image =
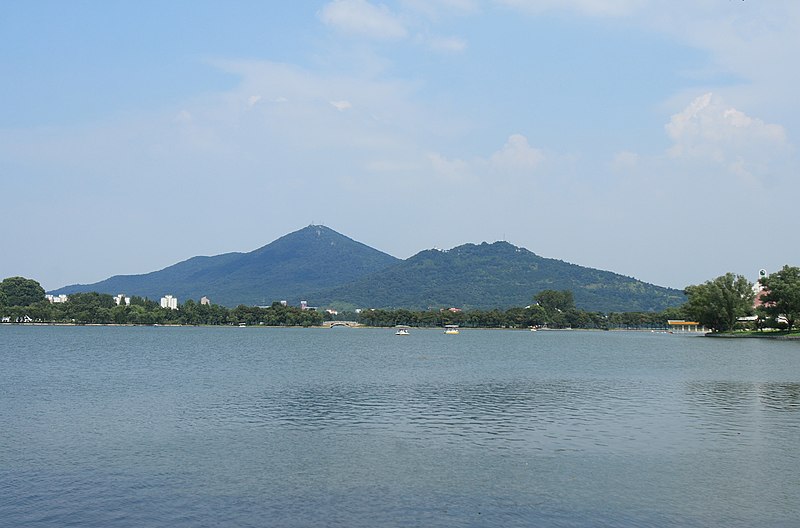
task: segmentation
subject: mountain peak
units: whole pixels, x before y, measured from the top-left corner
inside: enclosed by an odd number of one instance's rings
[[[97,291],[103,293],[120,293],[158,298],[167,293],[175,294],[179,299],[209,297],[216,303],[231,306],[240,304],[263,305],[282,300],[298,303],[309,292],[337,286],[360,278],[398,262],[396,258],[345,236],[325,226],[313,224],[282,237],[249,253],[223,255],[200,260],[194,258],[146,275],[116,276],[96,284],[69,286],[56,291],[66,293],[81,291]]]
[[[306,233],[313,234],[317,236],[322,236],[325,234],[333,234],[341,236],[345,236],[324,225],[320,224],[309,224],[309,225],[293,233]]]
[[[374,252],[386,254],[348,237],[324,225],[311,224],[303,228],[285,235],[267,245],[257,249],[256,253],[279,251],[286,255],[291,254],[296,256],[301,255],[308,257],[318,251],[331,247],[340,250],[343,258],[345,252],[357,248],[361,251]]]
[[[469,243],[460,245],[448,250],[435,248],[427,251],[435,251],[443,253],[452,253],[456,255],[500,255],[523,254],[536,255],[532,252],[524,247],[517,246],[506,241],[497,241],[489,243],[485,241],[479,244]]]

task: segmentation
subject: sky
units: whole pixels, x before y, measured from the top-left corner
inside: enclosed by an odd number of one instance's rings
[[[800,264],[798,199],[800,94],[800,3],[795,0],[352,0],[287,2],[186,0],[119,2],[7,1],[0,14],[0,276],[36,278],[48,290],[75,283],[93,283],[113,275],[151,272],[194,256],[250,251],[310,224],[320,224],[396,257],[406,258],[422,250],[504,240],[543,256],[627,275],[657,285],[680,288],[732,272],[756,281],[758,270]]]

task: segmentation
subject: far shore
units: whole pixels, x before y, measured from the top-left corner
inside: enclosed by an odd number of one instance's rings
[[[59,326],[82,327],[160,327],[183,328],[269,328],[278,329],[283,328],[328,329],[344,327],[351,329],[376,329],[391,330],[396,327],[376,326],[371,326],[359,324],[349,325],[330,325],[331,321],[327,321],[326,324],[316,326],[252,325],[240,325],[236,324],[222,325],[161,324],[128,324],[106,323],[77,323],[55,322],[6,322],[0,323],[0,327],[5,326]],[[762,339],[785,340],[800,340],[800,333],[787,334],[782,332],[739,332],[735,333],[693,332],[673,332],[665,330],[653,329],[618,328],[608,329],[537,328],[536,331],[543,332],[603,332],[607,331],[616,332],[638,332],[668,334],[686,336],[731,339]],[[510,331],[530,332],[530,328],[465,327],[460,327],[461,330],[470,331],[475,330]],[[413,330],[439,330],[443,327],[409,327]]]

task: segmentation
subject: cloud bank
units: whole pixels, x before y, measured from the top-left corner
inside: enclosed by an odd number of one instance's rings
[[[323,23],[344,33],[379,39],[401,39],[407,37],[407,31],[402,22],[385,5],[377,6],[365,0],[335,0],[324,6],[319,15]]]

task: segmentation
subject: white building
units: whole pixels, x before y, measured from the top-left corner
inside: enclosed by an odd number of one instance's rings
[[[303,300],[302,302],[301,300],[301,310],[305,311],[308,310],[317,311],[317,307],[311,306],[309,306],[307,301]]]
[[[114,297],[114,298],[116,305],[120,305],[124,302],[125,306],[130,305],[131,299],[130,297],[126,297],[123,293],[121,293]]]
[[[208,297],[204,296],[200,299],[200,304],[203,305],[210,305],[211,303],[210,299]]]
[[[163,308],[168,308],[174,310],[178,310],[178,301],[177,297],[173,297],[172,295],[166,295],[160,299],[160,306]]]
[[[46,297],[46,299],[51,303],[64,303],[68,301],[68,296],[63,294],[56,296],[48,294],[44,296]]]

